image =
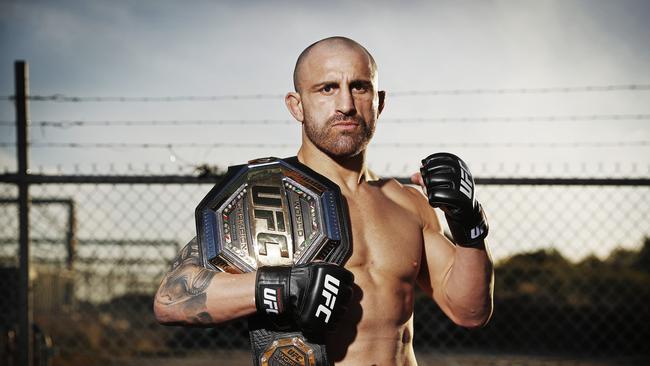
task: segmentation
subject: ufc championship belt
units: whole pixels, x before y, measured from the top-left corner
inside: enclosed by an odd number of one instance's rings
[[[261,266],[294,265],[320,260],[342,265],[350,253],[349,222],[339,187],[333,182],[302,164],[294,157],[285,159],[265,158],[251,161],[247,164],[229,167],[224,179],[212,189],[196,208],[197,233],[202,265],[207,268],[232,273],[242,273],[254,271]],[[249,330],[255,366],[298,365],[329,365],[323,334],[304,334],[287,320],[271,321],[264,317],[256,315],[249,319]]]

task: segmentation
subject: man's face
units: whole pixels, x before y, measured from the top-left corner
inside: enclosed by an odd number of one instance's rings
[[[379,101],[377,88],[377,76],[368,57],[363,50],[342,46],[338,47],[332,46],[313,49],[305,61],[301,73],[300,92],[304,116],[304,132],[308,139],[322,151],[333,157],[350,157],[358,154],[365,149],[373,135],[379,111]]]

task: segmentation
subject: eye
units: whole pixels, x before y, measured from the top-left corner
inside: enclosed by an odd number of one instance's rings
[[[351,92],[358,94],[363,94],[371,90],[372,86],[370,83],[363,81],[356,81],[352,83],[351,84]]]
[[[320,89],[320,91],[323,95],[324,94],[328,95],[334,93],[336,86],[334,85],[329,84],[324,86]]]
[[[352,86],[352,91],[358,93],[365,93],[367,90],[367,88],[363,86],[354,86],[353,88]]]

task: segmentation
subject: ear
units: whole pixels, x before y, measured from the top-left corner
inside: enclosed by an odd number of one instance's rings
[[[383,111],[385,104],[385,100],[386,92],[384,91],[379,91],[378,94],[379,99],[378,112],[378,116]]]
[[[300,94],[296,92],[288,92],[285,97],[285,103],[289,111],[294,118],[302,124],[304,120],[304,116],[302,103]]]

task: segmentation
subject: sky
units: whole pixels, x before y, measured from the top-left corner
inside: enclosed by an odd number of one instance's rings
[[[380,89],[387,91],[386,106],[367,154],[370,167],[381,175],[406,176],[418,169],[421,159],[436,151],[452,151],[467,161],[475,176],[646,177],[650,176],[650,4],[649,0],[449,1],[184,1],[26,1],[0,0],[0,97],[14,94],[13,62],[20,59],[29,62],[30,94],[87,97],[214,97],[209,101],[83,102],[31,101],[30,164],[33,171],[52,172],[191,172],[201,163],[224,167],[258,157],[295,155],[300,142],[300,127],[284,108],[283,95],[292,88],[291,76],[296,57],[310,43],[336,34],[357,40],[371,52],[378,63]],[[0,100],[0,171],[15,170],[15,111],[11,101]],[[123,126],[126,121],[155,121],[147,126]],[[47,147],[42,144],[73,144],[83,147]],[[146,148],[120,144],[155,144]],[[80,125],[64,124],[80,120]]]
[[[185,168],[205,163],[225,166],[260,156],[290,156],[299,146],[300,126],[292,122],[281,96],[292,88],[291,75],[296,56],[309,44],[326,36],[343,35],[357,40],[368,48],[379,64],[380,88],[388,92],[387,104],[368,154],[370,165],[380,174],[405,175],[418,166],[421,159],[433,151],[448,150],[465,157],[479,175],[559,175],[569,170],[571,174],[612,174],[617,163],[624,174],[648,175],[650,82],[650,3],[643,1],[428,1],[389,2],[251,1],[229,2],[203,1],[1,1],[0,95],[13,95],[13,60],[22,59],[29,63],[31,94],[91,97],[153,97],[246,95],[263,94],[269,98],[189,102],[31,102],[32,168],[69,171],[77,163],[83,171],[91,164],[123,166],[128,161],[136,171],[146,164]],[[255,125],[125,126],[39,127],[38,122],[77,121],[153,121],[280,120],[279,124]],[[181,144],[171,148],[93,148],[37,147],[38,143],[138,143]],[[538,93],[539,88],[576,88],[613,85],[646,85],[646,90]],[[15,167],[14,146],[2,146],[2,166],[10,170]],[[15,113],[11,101],[0,102],[0,121],[13,122]],[[0,142],[15,142],[13,126],[2,125]],[[461,90],[465,93],[414,96],[412,92]],[[208,144],[264,144],[273,146],[217,148]],[[489,91],[524,88],[530,92],[497,94]],[[634,116],[627,119],[606,119],[613,115]],[[568,115],[584,118],[577,121],[566,120]],[[488,91],[480,93],[466,92],[477,89]],[[469,122],[452,122],[467,117]]]

